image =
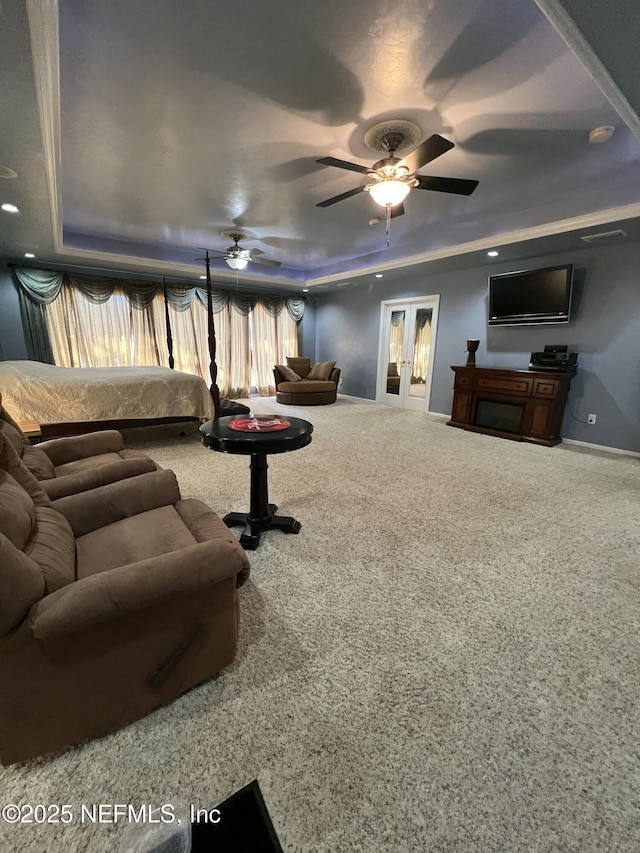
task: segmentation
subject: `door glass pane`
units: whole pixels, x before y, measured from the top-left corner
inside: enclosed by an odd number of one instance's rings
[[[389,351],[386,392],[392,394],[399,395],[400,391],[400,376],[402,356],[402,351],[405,323],[405,310],[392,312],[391,318],[389,342]]]
[[[409,393],[411,397],[425,398],[426,383],[430,354],[431,326],[432,309],[418,309],[416,313],[415,326],[413,337],[413,348],[411,364],[411,381]]]

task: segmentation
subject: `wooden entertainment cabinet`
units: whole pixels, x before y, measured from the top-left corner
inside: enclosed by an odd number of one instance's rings
[[[452,366],[455,376],[452,412],[448,425],[480,433],[516,440],[551,446],[561,442],[560,430],[570,383],[576,372],[561,373],[529,370],[512,370],[491,368]]]

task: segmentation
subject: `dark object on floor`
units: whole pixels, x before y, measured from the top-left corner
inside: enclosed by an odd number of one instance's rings
[[[220,417],[241,415],[250,413],[250,408],[247,406],[225,398],[221,398],[220,405],[221,412]]]
[[[283,853],[283,849],[279,841],[272,823],[257,780],[254,780],[234,794],[217,807],[219,814],[219,823],[205,822],[192,822],[192,853],[200,853],[204,851],[216,851],[216,853]]]

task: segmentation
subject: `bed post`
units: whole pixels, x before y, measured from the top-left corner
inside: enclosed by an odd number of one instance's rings
[[[166,335],[168,350],[168,361],[170,369],[174,369],[173,343],[168,304],[165,279],[163,276],[163,289],[165,313]]]
[[[214,418],[219,418],[221,413],[220,394],[217,382],[216,347],[215,327],[213,313],[212,293],[210,273],[210,260],[208,251],[205,252],[206,272],[207,298],[208,330],[208,341],[210,360],[210,365],[209,365],[211,381],[210,391],[214,407]]]

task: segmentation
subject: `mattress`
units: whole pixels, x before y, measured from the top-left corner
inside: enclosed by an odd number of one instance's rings
[[[34,361],[0,361],[0,390],[3,405],[16,421],[37,421],[40,425],[51,424],[133,419],[190,418],[211,419],[214,415],[213,403],[206,383],[199,376],[161,367],[65,368]]]

